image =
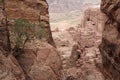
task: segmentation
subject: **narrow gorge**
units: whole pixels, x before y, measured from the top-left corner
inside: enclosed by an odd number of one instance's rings
[[[75,0],[77,1],[71,0],[0,0],[0,80],[120,80],[120,70],[119,72],[120,62],[119,38],[120,30],[119,31],[120,24],[120,0]]]

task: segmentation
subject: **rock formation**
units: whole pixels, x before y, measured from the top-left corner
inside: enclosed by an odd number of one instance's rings
[[[54,46],[55,46],[54,42],[52,38],[52,35],[49,22],[49,18],[48,5],[46,1],[47,0],[33,0],[35,1],[31,0],[16,0],[18,1],[14,0],[5,0],[6,2],[6,9],[8,17],[8,20],[11,22],[13,22],[14,19],[21,18],[27,19],[31,21],[33,23],[42,23],[40,24],[44,25],[44,30],[46,31],[47,39],[48,43],[49,43]]]
[[[23,71],[21,67],[17,61],[14,57],[13,55],[9,55],[7,58],[4,54],[3,56],[3,52],[1,50],[0,52],[0,80],[26,80],[25,77],[24,71]]]
[[[53,41],[49,23],[48,4],[47,6],[46,0],[24,0],[5,0],[6,6],[5,4],[7,14],[8,22],[4,22],[6,18],[6,16],[4,12],[2,11],[4,10],[0,5],[0,80],[59,80],[61,67],[61,59],[59,55],[57,50],[53,47],[55,45]],[[39,40],[35,39],[34,41],[32,40],[25,45],[25,48],[19,51],[16,51],[17,55],[13,55],[13,49],[9,50],[8,51],[9,45],[8,39],[9,41],[8,31],[6,25],[6,23],[10,23],[7,25],[12,25],[14,21],[14,19],[18,19],[16,18],[24,18],[34,23],[40,23],[44,24],[44,28],[46,32],[47,36],[47,39],[48,43],[46,43],[44,43]],[[53,46],[52,46],[48,44],[49,43],[52,44]],[[8,55],[6,56],[5,54],[7,53]]]
[[[34,41],[32,42],[27,44],[24,51],[23,52],[19,52],[21,53],[15,57],[11,54],[6,57],[3,53],[4,52],[0,51],[0,80],[50,80],[48,79],[53,80],[59,80],[60,78],[61,73],[60,70],[62,69],[61,64],[61,59],[56,49],[52,46],[47,43],[41,43],[38,41]]]
[[[8,50],[9,51],[10,50],[10,46],[9,33],[7,27],[8,27],[7,22],[6,16],[7,18],[5,9],[4,4],[0,3],[0,50],[5,51],[2,53],[6,54]]]
[[[81,26],[71,27],[67,28],[69,29],[58,30],[60,31],[55,31],[53,32],[54,38],[55,41],[61,56],[63,69],[62,70],[61,80],[105,80],[104,75],[100,72],[98,68],[102,63],[102,61],[99,49],[98,50],[98,46],[101,42],[102,38],[102,29],[104,28],[101,28],[104,23],[104,20],[107,19],[103,17],[106,16],[102,13],[101,13],[99,8],[90,8],[86,10],[83,18],[84,18],[81,24],[82,24]]]
[[[79,43],[81,46],[82,47],[88,47],[95,46],[99,46],[100,42],[101,44],[102,34],[104,27],[103,27],[105,23],[106,17],[100,10],[99,7],[92,7],[87,9],[86,9],[84,13],[83,20],[81,21],[81,25],[79,25],[75,32],[75,35],[73,35],[75,41]]]
[[[30,80],[50,80],[48,79],[53,80],[58,80],[60,77],[60,70],[62,69],[61,64],[61,60],[59,55],[56,49],[49,45],[50,44],[45,43],[41,43],[38,41],[33,41],[30,43],[26,44],[26,45],[25,49],[23,53],[21,53],[21,55],[16,56],[16,58],[24,71],[27,76],[27,78],[30,78]]]
[[[102,13],[99,8],[101,8],[99,6],[97,7],[92,7],[85,10],[84,15],[82,22],[82,27],[87,27],[85,28],[92,27],[93,27],[94,31],[101,33],[102,33],[102,32],[104,28],[103,25],[104,27],[105,19],[106,19],[105,16],[106,18],[105,14]]]
[[[102,0],[101,7],[101,11],[105,13],[108,18],[106,22],[105,21],[104,29],[103,33],[102,42],[100,46],[100,49],[103,61],[103,66],[105,70],[104,72],[108,79],[109,80],[120,80],[120,75],[119,77],[120,73],[120,44],[119,46],[120,42],[120,0]]]

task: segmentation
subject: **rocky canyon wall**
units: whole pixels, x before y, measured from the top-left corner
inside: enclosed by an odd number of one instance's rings
[[[24,18],[34,23],[39,23],[39,16],[40,18],[40,22],[44,24],[44,28],[46,32],[47,36],[47,38],[48,43],[45,43],[44,43],[39,40],[31,40],[30,43],[27,43],[22,51],[15,51],[20,54],[16,56],[14,55],[13,54],[14,50],[12,48],[9,52],[8,50],[9,46],[8,47],[9,40],[8,31],[6,27],[6,16],[0,3],[0,80],[59,80],[61,67],[61,59],[59,55],[57,49],[52,46],[48,44],[49,43],[53,45],[55,45],[54,44],[51,33],[49,22],[48,6],[46,2],[46,0],[5,0],[7,16],[9,25],[12,25],[14,21],[14,19],[20,18]],[[8,54],[7,56],[4,54]]]
[[[53,46],[55,45],[53,39],[52,40],[52,35],[49,22],[49,18],[48,5],[46,1],[47,0],[5,0],[6,2],[5,1],[6,5],[6,9],[8,17],[8,20],[11,22],[13,22],[14,19],[21,18],[27,19],[33,23],[39,23],[39,22],[44,25],[44,29],[46,33],[47,37],[46,35],[48,43],[52,44]]]
[[[104,27],[103,27],[107,18],[106,18],[105,14],[102,13],[99,8],[101,7],[92,7],[90,8],[89,8],[85,10],[83,18],[81,22],[81,26],[80,24],[76,32],[76,35],[74,36],[75,38],[75,40],[81,44],[81,46],[85,47],[85,46],[89,47],[92,46],[96,46],[94,45],[98,46],[101,42],[102,37],[102,33],[104,29]]]
[[[95,6],[92,7],[85,10],[84,15],[82,22],[82,27],[86,27],[86,28],[91,25],[93,28],[94,26],[94,28],[97,32],[102,33],[102,32],[104,28],[105,27],[103,27],[106,19],[105,16],[106,18],[105,14],[104,14],[100,11],[100,7],[95,7],[97,6],[93,7]]]
[[[71,27],[67,29],[68,32],[73,40],[68,39],[68,42],[68,44],[73,45],[74,45],[71,50],[71,52],[68,63],[65,60],[62,62],[67,63],[64,67],[65,69],[66,67],[66,73],[68,73],[64,75],[66,75],[66,80],[105,80],[104,76],[99,70],[98,66],[102,64],[102,61],[99,49],[98,47],[102,40],[102,32],[104,28],[103,26],[106,19],[104,14],[100,11],[100,7],[95,7],[93,6],[86,10],[85,10],[83,19],[81,23],[81,25],[75,27]],[[70,46],[68,45],[63,45],[66,46]],[[72,41],[73,42],[69,42],[70,41]],[[73,43],[75,44],[70,44]],[[65,47],[64,48],[66,51]],[[67,66],[70,65],[69,67]]]
[[[103,61],[103,66],[105,70],[104,72],[105,74],[108,78],[108,80],[120,80],[120,75],[119,77],[120,73],[120,0],[102,0],[101,7],[101,11],[105,13],[108,18],[106,22],[105,22],[103,34],[102,42],[100,46],[100,49]]]

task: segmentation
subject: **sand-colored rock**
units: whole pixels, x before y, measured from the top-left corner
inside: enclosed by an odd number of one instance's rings
[[[99,67],[102,63],[102,59],[98,47],[102,40],[102,32],[104,27],[101,25],[104,25],[106,18],[103,16],[105,16],[101,11],[100,13],[100,9],[97,7],[98,8],[93,7],[93,8],[86,9],[84,15],[81,25],[80,25],[74,30],[72,32],[73,37],[76,42],[76,43],[73,47],[70,58],[70,62],[73,67],[68,69],[67,71],[68,73],[68,78],[70,77],[75,79],[72,80],[105,80],[105,79],[104,75],[100,72]],[[71,33],[70,30],[69,32]]]

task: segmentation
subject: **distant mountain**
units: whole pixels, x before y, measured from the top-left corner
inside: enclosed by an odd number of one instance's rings
[[[96,5],[100,4],[100,0],[47,0],[47,1],[49,5],[49,11],[52,12],[65,12],[75,10],[82,10],[80,9],[84,8],[84,6],[85,4]]]

